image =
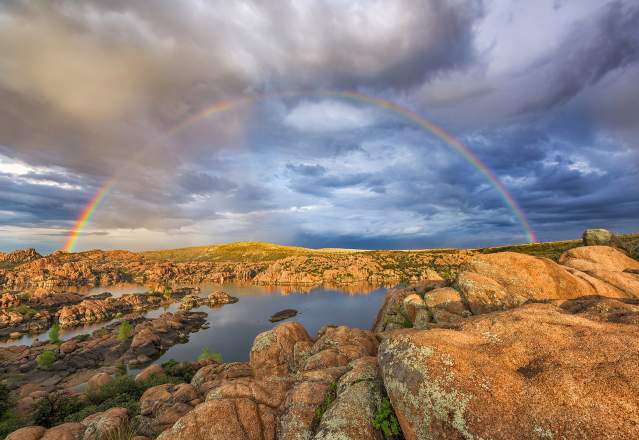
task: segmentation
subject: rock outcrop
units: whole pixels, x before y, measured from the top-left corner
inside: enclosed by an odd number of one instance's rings
[[[376,410],[376,403],[381,395],[381,382],[376,362],[377,341],[371,332],[343,327],[324,327],[314,342],[299,323],[288,322],[255,337],[249,365],[240,363],[208,366],[197,372],[191,384],[198,392],[205,395],[205,402],[197,406],[160,435],[159,439],[168,440],[187,438],[225,439],[232,438],[259,439],[323,439],[338,438],[369,439],[371,434],[376,435],[370,417]],[[326,406],[327,411],[318,415],[317,409],[325,402],[325,396],[332,383],[336,390],[335,401]]]
[[[636,325],[620,324],[592,320],[588,314],[571,314],[564,311],[571,308],[568,300],[564,309],[550,304],[530,304],[508,311],[490,314],[466,321],[458,331],[438,329],[428,331],[400,330],[388,335],[379,347],[379,362],[387,391],[407,439],[482,438],[508,439],[513,438],[639,438],[639,398],[639,333]]]
[[[591,277],[600,281],[613,288],[615,293],[619,292],[619,295],[612,294],[608,289],[598,289],[597,294],[612,297],[616,296],[639,297],[639,276],[631,271],[639,271],[639,261],[631,258],[614,248],[606,246],[588,246],[569,250],[560,257],[559,262],[567,267],[584,273]]]
[[[594,246],[571,249],[559,258],[561,265],[547,259],[511,252],[506,252],[476,256],[467,263],[456,279],[455,285],[472,313],[477,314],[514,307],[530,300],[537,301],[552,299],[569,299],[590,295],[601,295],[611,297],[626,297],[639,296],[639,292],[636,288],[636,279],[632,274],[624,273],[625,266],[634,267],[639,263],[629,258],[616,248]],[[590,271],[584,271],[585,267],[590,267]]]
[[[238,298],[234,297],[223,291],[215,291],[207,296],[206,298],[193,294],[186,295],[181,299],[180,306],[181,310],[187,310],[204,305],[207,305],[211,307],[216,307],[237,302]]]
[[[6,253],[0,252],[0,267],[12,267],[21,264],[25,264],[43,257],[33,248],[18,250],[11,252]]]
[[[387,285],[405,281],[415,282],[440,277],[436,269],[448,270],[457,267],[471,255],[472,251],[407,252],[312,252],[308,255],[288,256],[273,260],[249,262],[243,261],[184,261],[176,262],[146,258],[144,254],[122,251],[92,251],[72,254],[59,252],[43,257],[36,255],[31,258],[14,258],[12,264],[3,265],[0,261],[0,288],[8,290],[35,290],[60,292],[72,287],[92,287],[128,283],[159,286],[196,285],[204,283],[248,282],[271,285],[321,285],[341,286],[353,284]]]
[[[583,246],[602,245],[615,245],[617,240],[613,233],[606,229],[598,229],[588,229],[583,232],[582,236]]]
[[[180,384],[166,384],[153,387],[145,391],[140,400],[140,417],[136,418],[139,426],[139,431],[151,437],[160,433],[172,425],[179,419],[203,401],[201,396],[193,386],[186,383]]]
[[[116,407],[103,412],[95,413],[83,419],[81,423],[66,423],[47,429],[40,426],[29,426],[15,431],[7,436],[6,440],[101,440],[107,438],[120,438],[116,435],[123,432],[129,423],[129,418],[128,409]]]
[[[99,300],[89,299],[83,301],[78,304],[62,307],[58,313],[58,319],[59,323],[62,328],[73,327],[90,323],[106,321],[114,318],[118,315],[122,315],[157,307],[161,304],[162,300],[158,296],[143,294],[132,294],[122,296],[117,298],[111,297]]]
[[[43,384],[52,389],[67,378],[89,372],[95,372],[106,365],[114,366],[123,363],[133,366],[144,365],[177,343],[185,341],[190,333],[199,330],[206,321],[206,313],[184,312],[166,313],[155,319],[136,318],[130,321],[134,328],[131,336],[123,339],[118,337],[120,323],[116,322],[96,331],[88,338],[80,336],[65,342],[59,346],[48,342],[36,343],[29,347],[25,346],[0,347],[0,374],[15,376],[23,382],[30,382],[36,384]],[[52,351],[55,355],[56,360],[46,371],[37,367],[37,357],[45,351]]]
[[[400,426],[405,439],[546,439],[639,438],[639,262],[613,246],[593,245],[567,250],[557,261],[509,252],[479,255],[467,261],[455,278],[425,280],[411,288],[391,289],[387,294],[372,331],[326,325],[312,338],[301,324],[291,321],[255,336],[248,362],[198,364],[190,383],[160,385],[147,389],[140,401],[140,414],[132,421],[138,433],[163,440],[203,439],[296,440],[384,440],[378,418],[389,426]],[[86,340],[74,340],[59,347],[50,344],[0,349],[0,370],[14,375],[31,371],[36,354],[53,349],[61,357],[46,374],[51,376],[76,367],[81,360],[94,368],[100,363],[125,362],[130,365],[143,364],[203,324],[202,314],[179,312],[152,320],[136,320],[133,335],[115,344],[114,325]],[[68,423],[49,429],[30,427],[14,433],[8,438],[47,438],[50,434],[89,439],[130,422],[125,409],[116,408],[89,416],[80,423]],[[29,408],[45,394],[51,381],[42,384],[34,373],[35,385],[23,385],[17,407]],[[135,377],[138,382],[165,371],[161,366],[151,366]],[[113,371],[104,371],[90,381],[108,381]],[[197,303],[210,299],[194,296],[183,303]],[[282,265],[279,274],[291,269]]]

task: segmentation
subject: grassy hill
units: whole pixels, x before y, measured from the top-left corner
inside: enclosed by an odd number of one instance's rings
[[[441,249],[397,250],[387,250],[373,251],[329,248],[323,249],[315,249],[293,246],[286,246],[263,242],[235,242],[223,244],[173,249],[142,252],[141,255],[150,260],[160,260],[176,262],[196,262],[200,261],[217,262],[244,262],[249,263],[270,262],[292,256],[309,256],[323,254],[342,254],[365,253],[389,256],[402,253],[422,253],[426,254],[449,253],[455,253],[457,249]],[[544,257],[557,260],[561,254],[567,250],[581,245],[581,240],[568,240],[564,241],[523,244],[472,249],[480,253],[491,253],[509,251]],[[639,243],[639,233],[617,236],[622,243]]]
[[[301,247],[290,246],[286,246],[263,242],[237,242],[224,244],[144,252],[140,253],[148,259],[155,260],[167,260],[175,262],[200,261],[227,262],[267,262],[298,255],[310,255],[322,252],[338,252],[337,250],[310,249]]]

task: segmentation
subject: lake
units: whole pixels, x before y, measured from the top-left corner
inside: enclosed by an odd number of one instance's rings
[[[160,363],[172,358],[181,361],[194,361],[206,346],[211,352],[221,352],[225,362],[248,360],[250,348],[256,335],[279,324],[269,322],[269,316],[283,309],[295,309],[299,312],[296,317],[283,321],[296,320],[304,326],[312,337],[325,324],[345,325],[366,329],[371,328],[387,288],[349,288],[348,292],[339,289],[320,287],[313,288],[306,292],[291,287],[222,285],[206,284],[201,286],[200,296],[205,296],[216,290],[222,290],[239,298],[239,302],[216,308],[205,306],[191,309],[208,313],[208,328],[191,334],[188,343],[172,346],[156,363]],[[61,340],[67,340],[79,334],[90,333],[116,320],[112,320],[83,327],[61,330]],[[89,294],[99,293],[107,291],[116,296],[126,293],[145,292],[145,288],[141,286],[126,286],[124,287],[102,287],[90,290]],[[30,345],[36,336],[40,341],[48,339],[47,332],[37,335],[26,335],[17,340],[0,343],[0,345]],[[143,315],[149,318],[156,318],[166,311],[174,312],[178,310],[179,304],[175,303],[168,306],[148,311]]]

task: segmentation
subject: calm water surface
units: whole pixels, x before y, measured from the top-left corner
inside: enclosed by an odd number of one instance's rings
[[[201,285],[200,296],[205,296],[216,290],[223,290],[239,298],[239,302],[216,308],[204,306],[191,310],[207,312],[209,328],[191,334],[188,343],[175,345],[155,362],[160,363],[172,358],[181,361],[194,361],[206,346],[211,352],[221,352],[225,362],[248,360],[249,352],[253,340],[258,333],[272,328],[280,323],[271,323],[267,320],[271,315],[283,309],[290,308],[298,310],[298,315],[288,320],[296,320],[304,326],[311,336],[315,335],[321,326],[328,324],[345,325],[367,329],[371,328],[387,288],[368,289],[347,293],[342,290],[318,287],[304,293],[288,287],[284,288],[256,286],[216,285]],[[117,320],[61,331],[61,339],[65,340],[77,335],[90,333]],[[117,296],[126,293],[144,292],[146,288],[139,286],[118,287],[92,289],[91,294],[108,291]],[[156,318],[166,311],[174,312],[179,308],[177,303],[169,306],[149,311],[143,315],[150,318]],[[19,340],[1,343],[0,345],[30,345],[34,337],[25,335]],[[36,336],[41,340],[48,339],[46,331]]]

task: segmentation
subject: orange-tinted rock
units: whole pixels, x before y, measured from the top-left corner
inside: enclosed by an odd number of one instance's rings
[[[1,295],[0,296],[0,309],[19,306],[21,302],[17,295],[8,292]]]
[[[60,352],[66,354],[73,352],[77,347],[78,345],[76,341],[74,340],[70,340],[63,342],[60,346]]]
[[[51,428],[46,431],[46,432],[40,440],[82,440],[85,429],[85,426],[80,423],[65,423]]]
[[[625,295],[611,286],[607,287],[602,284],[599,289],[584,277],[576,276],[566,268],[550,260],[512,252],[500,252],[500,253],[480,255],[474,258],[466,264],[465,269],[457,277],[456,286],[462,294],[474,315],[517,306],[528,300],[567,299],[596,294],[619,297]]]
[[[328,383],[313,381],[306,381],[297,384],[292,388],[287,397],[282,414],[279,419],[278,428],[278,440],[294,440],[307,438],[311,438],[312,434],[312,430],[316,417],[316,409],[324,402],[325,396],[329,387]]]
[[[424,300],[425,304],[428,308],[435,322],[440,323],[455,323],[466,317],[471,315],[463,301],[460,294],[455,289],[448,287],[433,289],[425,295]]]
[[[425,303],[421,296],[415,293],[414,293],[407,296],[403,299],[402,306],[404,312],[407,318],[412,322],[414,322],[419,309],[425,307]]]
[[[570,300],[561,300],[552,302],[570,313],[577,313],[590,319],[600,321],[604,321],[616,323],[639,324],[639,299],[618,299],[595,296],[588,296]]]
[[[623,292],[624,296],[639,297],[639,276],[626,270],[639,270],[639,261],[632,259],[617,249],[607,246],[588,246],[571,249],[560,256],[559,262],[568,267],[578,270],[587,274],[592,277],[604,282],[618,290]],[[607,292],[597,292],[603,295]],[[614,296],[609,294],[606,296]]]
[[[113,380],[113,376],[105,372],[100,372],[91,377],[87,382],[87,390],[93,390],[98,389],[103,386],[112,382]]]
[[[285,285],[295,283],[310,285],[333,285],[345,286],[363,283],[370,285],[383,285],[396,284],[406,277],[405,268],[399,268],[400,264],[410,263],[411,281],[415,282],[441,278],[431,267],[434,263],[449,267],[456,267],[471,255],[471,251],[454,251],[438,254],[414,253],[407,259],[404,253],[378,252],[374,255],[358,252],[338,252],[316,251],[310,255],[290,256],[271,261],[197,261],[175,262],[145,258],[145,254],[122,251],[94,251],[79,253],[54,253],[45,257],[36,254],[12,258],[21,263],[4,272],[1,287],[7,290],[38,290],[43,298],[54,292],[63,291],[69,287],[84,286],[92,287],[112,285],[129,281],[132,276],[136,282],[164,286],[174,284],[195,285],[205,282],[222,283],[228,281],[252,281],[258,284],[272,284]]]
[[[459,331],[437,329],[428,331],[406,330],[394,332],[380,344],[379,361],[385,385],[407,440],[430,438],[438,439],[459,438],[569,438],[573,439],[616,438],[639,438],[639,364],[636,357],[639,352],[639,328],[635,325],[596,322],[585,316],[573,315],[551,304],[528,304],[512,310],[481,316],[466,320]]]
[[[17,430],[8,435],[5,440],[40,440],[46,431],[46,428],[39,426],[29,426]]]
[[[200,396],[191,384],[166,384],[160,385],[147,389],[140,399],[140,407],[141,421],[145,428],[143,433],[152,436],[156,435],[172,425],[181,417],[191,411],[195,406],[201,402]]]
[[[351,370],[340,378],[337,388],[337,394],[335,400],[323,415],[313,440],[349,439],[354,440],[383,440],[381,433],[373,427],[372,421],[377,413],[382,397],[382,386],[377,364],[377,359],[373,357],[364,357],[354,361],[351,365]]]
[[[306,360],[301,368],[304,371],[323,369],[348,365],[351,361],[366,356],[374,356],[377,352],[377,341],[372,332],[343,326],[326,326],[319,333],[320,336],[311,349]]]
[[[143,370],[135,376],[135,381],[143,381],[147,380],[153,376],[160,376],[165,374],[164,370],[161,365],[156,364],[152,364]]]
[[[408,296],[415,293],[413,289],[396,288],[388,291],[385,296],[384,301],[378,312],[375,322],[373,326],[373,331],[380,332],[387,330],[391,330],[403,327],[404,321],[407,319],[401,314],[404,300]]]
[[[139,311],[158,306],[162,300],[159,297],[151,295],[141,294],[132,294],[119,297],[109,297],[105,299],[88,299],[76,304],[62,307],[58,312],[58,319],[61,327],[72,327],[88,323],[105,321],[113,318],[119,313],[129,313],[135,311]]]
[[[297,342],[304,341],[310,341],[310,337],[303,326],[296,322],[288,322],[278,326],[271,330],[258,334],[255,339],[250,354],[250,364],[256,378],[260,378],[272,376],[286,376],[293,370],[295,365],[294,358],[294,347]]]
[[[206,396],[210,390],[219,386],[226,381],[232,380],[243,377],[253,377],[253,372],[249,364],[236,362],[237,363],[217,364],[213,364],[205,366],[199,369],[192,378],[191,383],[201,395]]]
[[[95,413],[83,419],[81,423],[86,427],[83,436],[83,440],[101,440],[105,438],[115,437],[116,434],[124,431],[129,423],[129,416],[127,408],[115,407],[102,412]]]
[[[639,261],[632,259],[617,249],[607,246],[589,246],[570,249],[562,254],[559,259],[559,263],[585,272],[597,269],[620,272],[628,268],[639,269]]]
[[[238,300],[237,298],[232,296],[225,292],[221,291],[216,291],[208,295],[208,301],[210,305],[216,305],[229,304],[237,302]]]
[[[176,440],[195,439],[218,440],[243,439],[248,440],[275,440],[276,416],[274,410],[264,405],[260,405],[247,398],[238,398],[236,399],[217,399],[208,401],[199,405],[158,437],[157,440]]]

